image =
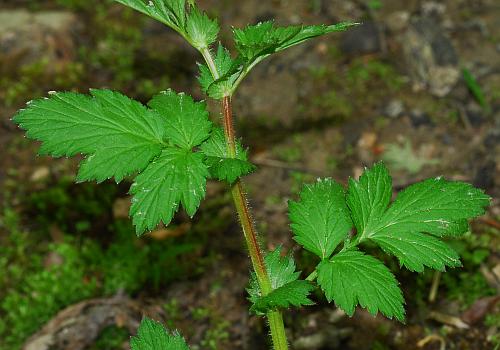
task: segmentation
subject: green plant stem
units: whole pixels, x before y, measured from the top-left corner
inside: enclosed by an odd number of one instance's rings
[[[262,252],[258,243],[258,236],[256,231],[243,187],[242,181],[239,179],[231,186],[231,192],[238,215],[252,263],[262,294],[266,295],[272,291],[272,287],[270,279],[266,269]],[[288,345],[282,315],[280,311],[269,311],[266,316],[268,318],[274,350],[288,350]],[[228,154],[234,158],[236,157],[235,134],[233,123],[231,96],[225,96],[222,101],[223,122]],[[214,79],[218,79],[219,75],[209,49],[205,49],[200,51],[206,62],[211,72]]]
[[[249,252],[251,260],[262,294],[266,295],[272,291],[272,287],[270,279],[266,269],[262,252],[258,243],[257,232],[255,228],[241,180],[237,180],[231,187],[231,191],[235,205]],[[280,311],[271,311],[267,313],[274,350],[288,350],[288,345],[282,315]],[[225,97],[222,102],[223,108],[224,130],[226,138],[229,156],[236,157],[235,136],[233,125],[231,102],[231,97]]]

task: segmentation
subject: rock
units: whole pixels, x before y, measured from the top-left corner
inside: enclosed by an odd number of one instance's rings
[[[404,111],[404,105],[402,101],[400,100],[391,100],[384,110],[384,114],[391,118],[396,118],[402,115]]]
[[[421,126],[428,126],[433,125],[433,123],[428,114],[417,109],[410,111],[410,120],[413,127],[417,128]]]
[[[417,89],[427,88],[435,96],[442,97],[448,94],[459,80],[460,76],[460,71],[458,67],[458,58],[452,43],[443,33],[443,29],[435,19],[422,17],[413,20],[404,35],[402,40],[404,56],[411,76]]]
[[[385,24],[388,30],[393,33],[398,33],[406,29],[408,26],[410,18],[410,13],[406,11],[397,11],[390,13],[385,19]]]
[[[39,182],[45,180],[50,174],[50,169],[46,166],[41,166],[43,167],[39,167],[34,170],[30,178],[31,181],[34,182]]]
[[[382,43],[379,28],[374,22],[366,22],[361,25],[353,28],[343,33],[341,39],[340,47],[343,52],[348,55],[356,55],[380,52],[382,49]]]
[[[75,42],[77,35],[81,28],[80,23],[75,15],[69,12],[51,11],[32,13],[25,10],[1,10],[0,15],[0,73],[11,72],[22,65],[38,62],[42,59],[46,59],[54,67],[61,63],[70,62],[76,56],[77,50]]]

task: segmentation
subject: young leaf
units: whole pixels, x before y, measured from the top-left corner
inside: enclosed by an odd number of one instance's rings
[[[146,230],[153,230],[161,220],[167,226],[181,203],[188,215],[193,216],[205,194],[206,188],[206,178],[209,174],[203,160],[202,154],[176,148],[165,148],[160,156],[151,163],[141,174],[137,176],[130,190],[133,195],[132,204],[130,211],[138,236]]]
[[[114,0],[119,3],[132,8],[157,20],[172,28],[181,34],[185,34],[186,18],[186,0]]]
[[[175,332],[171,334],[164,328],[162,324],[148,318],[144,318],[139,327],[137,336],[132,337],[130,341],[131,350],[189,350],[189,348],[182,336]]]
[[[436,269],[443,270],[445,266],[460,266],[457,254],[444,243],[432,236],[458,235],[466,231],[466,219],[482,215],[489,202],[489,197],[479,190],[466,183],[447,181],[440,178],[426,180],[410,186],[399,194],[397,198],[391,206],[387,207],[392,190],[390,185],[391,181],[385,166],[381,162],[362,175],[359,182],[351,180],[348,188],[347,202],[357,229],[359,242],[368,239],[377,243],[387,252],[396,256],[402,264],[411,270],[422,271],[425,265]]]
[[[214,60],[215,67],[220,77],[221,76],[225,76],[231,69],[233,65],[233,60],[229,51],[220,44],[219,44]],[[206,64],[199,64],[200,74],[198,80],[204,93],[208,93],[210,86],[214,81],[214,78],[209,68]]]
[[[345,199],[345,191],[341,185],[331,179],[323,179],[311,185],[305,185],[300,194],[299,202],[289,201],[289,215],[291,222],[291,227],[295,235],[294,239],[306,249],[312,252],[323,259],[328,258],[333,252],[339,243],[347,237],[352,225]]]
[[[88,156],[82,163],[78,177],[80,181],[95,179],[99,182],[114,176],[118,183],[125,176],[143,170],[152,158],[158,155],[165,145],[161,118],[138,102],[119,93],[107,90],[91,90],[91,96],[69,92],[55,93],[48,98],[30,102],[28,108],[20,111],[13,119],[19,126],[27,131],[29,137],[43,142],[39,153],[48,154],[57,157],[74,155],[80,153]]]
[[[254,25],[250,25],[243,29],[233,29],[236,47],[239,52],[247,61],[247,65],[251,65],[256,61],[260,61],[271,54],[278,52],[313,38],[326,34],[345,30],[358,23],[345,22],[334,25],[310,25],[282,27],[276,27],[273,21],[268,21]]]
[[[330,260],[323,260],[318,266],[318,283],[329,301],[334,300],[336,305],[346,312],[349,316],[353,315],[355,307],[358,304],[374,315],[379,311],[386,316],[390,318],[394,317],[400,321],[404,322],[404,301],[402,293],[394,276],[383,263],[371,256],[366,255],[359,251],[343,251],[336,255]]]
[[[208,66],[205,64],[199,66],[200,70],[200,74],[198,78],[203,92],[207,94],[210,97],[216,99],[221,99],[225,96],[228,96],[232,91],[234,83],[238,78],[241,73],[241,69],[243,63],[241,59],[237,59],[233,60],[228,50],[221,45],[219,45],[214,61],[215,67],[219,78],[215,80]]]
[[[162,115],[163,127],[165,131],[165,137],[175,145],[186,150],[190,150],[194,147],[199,145],[209,136],[212,125],[208,118],[208,114],[205,102],[194,102],[190,96],[182,93],[178,94],[171,90],[168,90],[156,96],[149,102],[149,106]]]
[[[236,158],[228,158],[227,144],[225,139],[223,130],[220,128],[214,128],[209,139],[206,140],[200,147],[201,152],[207,157],[205,161],[208,167],[212,178],[231,183],[240,177],[249,174],[255,170],[255,166],[248,161],[247,154],[239,142],[236,144]]]
[[[197,8],[198,7],[193,6],[189,12],[186,24],[186,31],[192,45],[199,50],[202,50],[207,48],[213,43],[217,40],[217,36],[219,32],[219,26],[216,20],[210,19],[207,15]]]
[[[263,314],[270,309],[293,306],[308,305],[314,304],[308,297],[309,292],[313,289],[307,281],[298,280],[300,273],[295,271],[295,263],[291,256],[287,256],[281,257],[281,247],[267,254],[264,260],[268,274],[271,280],[272,292],[263,297],[254,272],[252,275],[249,288],[247,290],[249,294],[249,299],[253,305],[251,310],[259,314]]]
[[[298,307],[304,305],[315,305],[307,296],[314,288],[312,284],[304,280],[295,280],[284,285],[274,290],[270,293],[257,299],[249,310],[258,314],[265,314],[268,310],[280,308],[288,308],[292,306]]]

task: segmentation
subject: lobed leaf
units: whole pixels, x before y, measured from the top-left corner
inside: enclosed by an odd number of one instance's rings
[[[164,328],[162,324],[148,318],[144,318],[139,327],[137,336],[132,337],[130,341],[131,350],[185,350],[190,350],[184,339],[177,332],[170,333]]]
[[[251,65],[258,61],[260,61],[269,55],[299,44],[307,40],[326,34],[345,30],[358,23],[345,22],[334,25],[309,25],[281,27],[275,26],[273,21],[268,21],[245,27],[244,29],[233,29],[234,36],[236,47],[241,56],[245,58],[247,65]]]
[[[223,130],[220,128],[213,128],[211,135],[199,148],[206,158],[205,161],[208,166],[212,178],[231,183],[240,177],[249,174],[255,170],[255,166],[248,161],[247,153],[238,141],[236,145],[236,158],[230,158],[228,155],[227,144],[225,139]]]
[[[194,147],[199,145],[208,138],[212,127],[212,123],[208,118],[208,113],[205,102],[195,102],[190,96],[183,93],[178,94],[171,90],[167,90],[157,95],[149,102],[149,106],[162,115],[162,119],[163,123],[162,127],[165,131],[165,137],[169,139],[173,144],[183,149],[190,150]]]
[[[362,235],[369,230],[372,226],[376,226],[380,217],[384,214],[391,199],[392,193],[392,180],[384,164],[381,162],[376,164],[370,169],[366,169],[359,179],[359,182],[349,178],[348,194],[346,198],[347,204],[351,212],[352,219],[358,233]]]
[[[216,41],[220,29],[216,20],[211,19],[195,5],[193,1],[179,0],[114,0],[119,3],[134,9],[159,21],[172,28],[184,37],[192,46],[201,51],[207,48]]]
[[[303,280],[295,280],[284,285],[274,290],[266,296],[262,296],[256,299],[254,303],[250,308],[250,311],[259,314],[264,314],[270,310],[280,308],[288,308],[293,306],[298,307],[304,305],[315,305],[308,297],[309,293],[314,289],[313,285],[307,281]]]
[[[185,33],[186,17],[186,0],[114,0],[119,3],[134,9],[155,19],[163,23],[181,33]]]
[[[217,74],[217,80],[214,76],[206,64],[200,65],[199,64],[200,74],[198,78],[203,92],[207,94],[210,97],[216,99],[220,99],[231,94],[232,89],[235,82],[241,74],[242,60],[238,59],[233,60],[229,51],[219,44],[216,55],[213,60]]]
[[[404,231],[425,232],[439,236],[448,235],[454,235],[456,229],[463,231],[463,220],[483,215],[490,201],[490,197],[485,194],[482,190],[475,188],[470,184],[456,181],[448,181],[438,177],[413,184],[398,194],[397,198],[380,219],[380,225],[375,231],[385,231],[399,232]],[[462,224],[456,223],[462,220]]]
[[[91,90],[91,96],[69,92],[54,93],[48,98],[37,100],[28,104],[28,108],[18,112],[12,120],[26,131],[27,136],[42,142],[40,153],[56,157],[71,156],[81,153],[87,156],[81,165],[78,177],[78,181],[91,180],[101,181],[113,177],[118,182],[128,175],[143,170],[152,159],[159,154],[165,145],[161,117],[141,104],[119,93],[107,90]]]
[[[206,166],[203,162],[202,154],[176,148],[165,148],[160,156],[151,163],[141,174],[137,176],[130,190],[133,195],[132,204],[130,211],[138,236],[146,230],[153,230],[161,220],[167,226],[181,203],[188,215],[193,216],[205,194],[206,188],[206,179],[209,174]]]
[[[187,18],[186,25],[186,32],[189,38],[192,45],[196,48],[201,50],[207,48],[216,41],[220,29],[218,24],[216,20],[211,19],[203,12],[197,8],[198,7],[193,6],[190,11]]]
[[[384,264],[373,257],[356,250],[352,251],[342,251],[329,260],[324,260],[317,266],[318,276],[317,280],[325,295],[330,302],[333,300],[337,306],[346,312],[349,316],[353,315],[356,305],[366,308],[371,314],[376,315],[378,311],[390,318],[394,317],[400,321],[404,322],[404,301],[402,293],[394,276]]]
[[[250,309],[258,314],[263,314],[270,309],[282,308],[293,306],[308,305],[312,305],[312,301],[308,298],[308,294],[313,288],[309,282],[298,280],[300,272],[295,271],[295,263],[291,256],[281,256],[281,247],[270,252],[265,256],[264,261],[269,276],[271,281],[272,292],[264,296],[261,291],[254,272],[252,274],[249,287],[247,290],[249,294],[249,299],[253,305]]]
[[[343,187],[332,179],[322,179],[311,185],[305,185],[300,194],[299,202],[289,201],[289,215],[291,222],[291,227],[294,234],[294,239],[306,249],[312,252],[323,259],[328,258],[334,251],[340,242],[347,238],[352,225],[345,199],[345,192]]]
[[[459,267],[461,264],[458,254],[444,242],[430,235],[414,232],[403,231],[398,233],[386,232],[377,233],[370,239],[381,247],[387,253],[397,257],[401,265],[412,271],[421,272],[424,270],[424,265],[436,270],[444,271],[446,266],[453,267]]]
[[[445,266],[455,267],[461,265],[456,252],[434,236],[457,236],[467,231],[467,219],[478,216],[483,214],[490,198],[480,190],[467,183],[448,181],[441,178],[429,179],[410,186],[399,194],[395,201],[388,207],[391,195],[391,180],[387,170],[383,164],[379,163],[371,169],[365,171],[358,181],[350,180],[347,201],[354,222],[358,232],[357,241],[370,240],[378,244],[385,252],[395,255],[403,266],[415,271],[422,271],[425,266],[444,271]]]

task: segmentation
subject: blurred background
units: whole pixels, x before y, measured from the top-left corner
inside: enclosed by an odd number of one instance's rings
[[[292,349],[500,349],[500,257],[499,252],[500,206],[497,198],[500,191],[500,2],[493,0],[279,0],[199,1],[200,6],[221,20],[223,43],[231,47],[231,28],[274,18],[280,24],[312,24],[354,20],[364,22],[358,28],[312,41],[270,58],[251,73],[234,98],[237,128],[259,169],[245,180],[264,248],[273,248],[282,243],[286,251],[292,251],[304,275],[310,273],[317,260],[293,244],[288,226],[286,200],[295,198],[302,184],[327,175],[344,183],[374,162],[383,159],[392,172],[395,191],[424,178],[440,175],[473,183],[495,198],[487,214],[471,223],[471,230],[464,238],[449,243],[461,254],[464,266],[441,275],[430,271],[419,275],[398,269],[397,261],[377,253],[396,273],[407,301],[407,325],[371,315],[360,309],[349,319],[317,295],[315,307],[284,313]],[[35,156],[39,145],[26,139],[9,118],[30,99],[42,97],[52,90],[87,92],[90,87],[118,89],[145,103],[156,92],[170,88],[203,98],[195,79],[200,58],[179,36],[166,27],[109,0],[0,0],[0,350],[18,350],[83,349],[127,349],[127,342],[144,313],[180,330],[195,349],[267,349],[266,323],[247,312],[246,289],[250,265],[226,186],[210,182],[206,199],[193,220],[179,212],[174,223],[138,240],[128,217],[128,188],[131,183],[73,184],[79,159],[55,159]],[[210,104],[214,120],[218,119],[218,105]]]

